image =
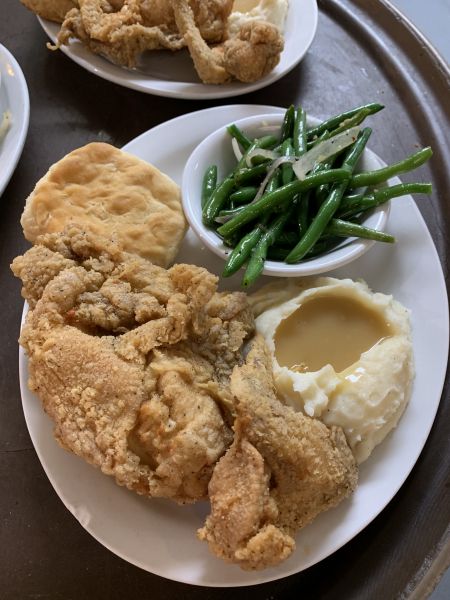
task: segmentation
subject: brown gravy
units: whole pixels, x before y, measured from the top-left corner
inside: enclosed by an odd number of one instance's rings
[[[323,295],[307,301],[280,323],[275,333],[275,356],[280,366],[284,366],[300,372],[317,371],[327,364],[331,364],[336,372],[341,372],[359,360],[360,355],[372,347],[384,338],[391,335],[390,324],[386,322],[379,313],[356,300],[343,296]]]

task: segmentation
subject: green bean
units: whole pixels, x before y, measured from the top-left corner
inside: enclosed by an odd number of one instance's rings
[[[300,105],[295,112],[295,116],[293,132],[293,141],[294,155],[297,157],[302,156],[307,150],[307,142],[306,119],[306,113]]]
[[[328,197],[321,206],[317,214],[298,243],[288,256],[285,262],[292,263],[296,263],[300,261],[314,245],[318,240],[339,207],[341,200],[348,185],[348,179],[334,185]],[[365,128],[358,137],[357,141],[348,150],[343,162],[343,168],[350,174],[354,168],[366,145],[371,133],[371,128]],[[322,171],[315,176],[317,177],[328,171]],[[235,218],[241,217],[242,213]]]
[[[260,179],[267,173],[267,164],[262,164],[249,168],[245,168],[239,169],[234,172],[234,180],[237,185],[241,184],[246,183]]]
[[[297,221],[300,235],[303,235],[309,224],[310,202],[311,196],[313,192],[311,190],[298,198],[297,203],[298,208],[297,211]],[[318,163],[312,168],[311,174],[315,174],[326,168],[326,163]],[[327,137],[329,131],[325,130],[313,143],[312,146],[317,144]],[[318,189],[325,187],[329,188],[327,184],[323,184]]]
[[[244,204],[249,202],[257,195],[258,188],[251,186],[246,186],[248,187],[243,187],[234,192],[230,196],[230,201],[236,204]]]
[[[237,243],[233,251],[228,258],[223,274],[224,277],[230,276],[234,273],[246,262],[250,255],[252,250],[259,240],[263,233],[269,215],[266,215],[257,226]],[[266,188],[273,192],[279,186],[279,173],[275,172],[270,179]]]
[[[235,184],[232,178],[226,177],[216,188],[203,209],[202,214],[203,223],[209,227],[213,226],[215,217],[216,217],[220,210],[227,200]]]
[[[348,217],[374,208],[385,203],[391,199],[413,193],[428,194],[432,194],[432,185],[428,183],[406,183],[384,188],[367,194],[356,194],[345,196],[342,200],[341,204],[337,213],[339,217]]]
[[[205,207],[217,185],[217,165],[211,165],[205,172],[202,182],[201,205],[202,209]]]
[[[269,247],[274,243],[284,227],[286,223],[290,218],[292,213],[292,208],[276,218],[269,228],[265,231],[255,246],[252,252],[243,278],[242,285],[246,288],[253,284],[262,272],[264,268],[264,265]]]
[[[380,231],[357,224],[339,219],[332,219],[325,230],[326,233],[341,237],[355,237],[368,239],[390,243],[394,243],[395,239],[393,236]]]
[[[267,149],[274,149],[274,147],[278,144],[278,140],[276,136],[272,135],[267,135],[260,138],[256,138],[255,141],[257,145],[258,148]]]
[[[236,166],[234,171],[247,167],[247,157],[249,153],[259,148],[264,149],[270,149],[278,143],[278,141],[276,137],[272,135],[268,135],[260,138],[257,138],[251,142],[250,146],[246,149],[241,158],[238,162]]]
[[[258,242],[263,234],[263,228],[261,224],[258,224],[257,227],[247,234],[240,240],[231,253],[228,258],[222,274],[224,278],[232,275],[241,268],[242,265],[246,262],[250,255],[252,250]]]
[[[244,150],[246,150],[251,146],[252,142],[242,131],[236,124],[232,124],[227,127],[228,133],[237,140]]]
[[[288,163],[285,163],[281,165],[282,184],[285,185],[293,180],[294,174],[292,164]],[[283,142],[282,147],[282,156],[290,157],[294,157],[294,151],[290,137]]]
[[[360,106],[339,114],[325,121],[313,128],[308,130],[307,134],[309,140],[319,136],[326,130],[331,131],[339,126],[346,120],[353,117],[356,114],[363,110],[370,111],[366,114],[375,114],[384,108],[384,106],[378,103],[372,103]]]
[[[283,142],[288,138],[293,136],[292,135],[295,117],[295,108],[292,104],[285,112],[284,118],[281,129],[281,134],[280,141]]]
[[[278,207],[291,200],[297,194],[313,188],[323,183],[331,182],[346,181],[349,177],[349,170],[345,168],[322,171],[314,175],[307,175],[304,180],[296,180],[274,191],[263,194],[257,201],[244,207],[241,213],[225,224],[218,228],[218,233],[225,236],[234,232],[247,223],[257,218],[261,215]]]
[[[422,165],[431,157],[433,153],[431,147],[426,147],[411,155],[399,162],[377,170],[362,172],[353,176],[349,184],[349,188],[355,188],[378,184],[382,183],[395,176],[412,170]]]

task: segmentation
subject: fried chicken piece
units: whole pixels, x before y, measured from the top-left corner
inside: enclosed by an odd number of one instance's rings
[[[235,442],[217,465],[210,483],[211,513],[199,534],[200,539],[208,541],[210,550],[227,561],[239,564],[244,569],[261,569],[284,560],[296,546],[292,536],[296,530],[310,523],[319,513],[336,505],[353,491],[357,482],[357,466],[341,429],[336,427],[329,429],[318,421],[305,416],[280,403],[275,394],[268,351],[262,338],[258,336],[253,343],[244,366],[234,368],[230,387],[237,401],[236,409],[238,416],[235,425]]]
[[[77,0],[21,0],[22,4],[40,17],[59,23],[63,22],[66,14],[73,8],[78,6]]]
[[[61,234],[47,234],[38,239],[36,246],[13,262],[12,270],[24,283],[23,293],[31,305],[20,339],[29,357],[30,388],[39,396],[46,411],[55,422],[55,434],[61,445],[114,477],[118,483],[143,495],[173,498],[178,502],[191,502],[205,497],[214,465],[233,440],[225,407],[233,404],[229,385],[232,368],[242,361],[242,343],[253,332],[254,322],[244,294],[220,294],[216,292],[217,278],[202,268],[188,265],[177,265],[166,271],[140,258],[123,252],[113,243],[73,226]]]
[[[93,52],[102,55],[117,64],[123,65],[131,68],[136,66],[139,57],[144,51],[158,49],[179,50],[185,45],[178,32],[169,31],[165,26],[156,26],[146,27],[143,22],[138,0],[127,0],[119,11],[113,12],[105,12],[103,0],[79,0],[80,9],[74,9],[68,12],[59,32],[56,46],[48,46],[52,49],[57,49],[61,46],[69,43],[71,38],[77,38]]]
[[[254,21],[244,24],[240,29],[237,37],[233,37],[223,43],[223,45],[212,48],[206,43],[195,21],[194,15],[188,0],[171,0],[175,15],[176,24],[186,43],[194,63],[195,69],[203,82],[209,84],[224,84],[233,78],[245,82],[253,82],[265,76],[278,64],[284,45],[283,37],[277,27],[265,21]]]
[[[227,40],[223,45],[223,63],[225,70],[238,80],[244,82],[254,82],[265,76],[276,67],[279,62],[281,53],[284,47],[283,37],[278,28],[274,25],[265,21],[253,21],[245,24],[240,28],[238,36]]]
[[[195,22],[194,14],[191,8],[188,0],[170,0],[174,11],[176,24],[180,33],[183,37],[191,55],[196,70],[200,78],[204,83],[211,84],[221,84],[225,83],[231,79],[230,75],[224,67],[222,54],[209,47],[203,38]]]
[[[58,36],[57,45],[52,47],[54,49],[68,43],[73,36],[78,39],[92,51],[105,57],[118,64],[135,68],[139,57],[144,51],[160,49],[178,50],[185,46],[185,41],[176,26],[174,13],[169,0],[78,0],[79,7],[67,13]],[[209,42],[222,42],[226,33],[227,20],[232,8],[232,0],[209,0],[205,2],[191,0],[194,11],[193,15],[201,36]]]

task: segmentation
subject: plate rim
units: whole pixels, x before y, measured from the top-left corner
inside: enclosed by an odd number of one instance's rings
[[[402,486],[414,467],[425,445],[433,425],[442,396],[442,392],[446,379],[446,370],[444,368],[440,385],[439,399],[427,431],[422,431],[422,436],[410,461],[410,466],[397,483],[396,488],[386,503],[377,509],[377,512],[362,524],[359,529],[332,550],[320,556],[300,569],[293,569],[289,573],[270,576],[262,581],[253,581],[238,583],[215,583],[193,582],[182,578],[176,579],[156,571],[151,571],[145,566],[119,552],[84,525],[59,493],[58,488],[53,482],[41,458],[41,454],[34,443],[34,438],[27,419],[25,419],[36,452],[46,474],[60,499],[69,511],[80,523],[87,532],[106,548],[128,562],[146,571],[157,575],[171,581],[177,581],[191,585],[197,585],[201,587],[246,587],[254,585],[259,585],[273,581],[282,579],[300,572],[320,562],[341,548],[355,537],[373,521],[392,500]],[[132,146],[139,140],[170,123],[180,120],[188,120],[193,114],[198,113],[202,114],[226,110],[228,114],[232,108],[259,109],[279,111],[281,107],[262,105],[254,105],[236,104],[203,109],[176,117],[149,129],[130,141],[121,148],[125,151],[133,153]],[[439,267],[439,283],[447,298],[447,295],[442,265],[430,231],[427,226],[415,202],[411,200],[411,207],[422,226],[430,244],[436,262]],[[19,360],[21,399],[25,415],[25,411],[23,388],[28,393],[25,374],[28,362],[22,347],[19,347]],[[449,317],[449,308],[447,299],[444,327],[448,333]],[[447,361],[448,357],[449,337],[446,335]],[[27,307],[24,306],[24,314]]]
[[[7,186],[14,172],[22,153],[25,143],[28,131],[30,115],[30,101],[28,88],[24,74],[18,62],[14,56],[4,45],[0,43],[0,62],[8,61],[13,67],[17,83],[17,92],[24,111],[19,111],[20,117],[18,123],[17,140],[14,145],[13,150],[9,155],[7,165],[2,175],[0,175],[0,198]],[[10,79],[3,75],[1,79],[1,85],[7,89],[11,89]],[[11,110],[13,121],[11,128],[6,134],[12,131],[15,126],[14,118],[18,113],[16,109],[8,108]]]
[[[99,55],[94,55],[95,59],[101,59],[114,68],[114,72],[110,73],[103,70],[91,62],[84,57],[72,52],[70,46],[63,45],[59,48],[66,56],[87,71],[101,78],[121,86],[148,94],[164,97],[192,100],[202,100],[230,98],[250,93],[275,83],[296,67],[305,56],[311,46],[317,31],[319,16],[317,0],[301,0],[308,3],[308,7],[311,12],[312,24],[306,43],[301,53],[283,69],[277,72],[276,68],[264,78],[252,83],[243,83],[235,82],[231,84],[218,85],[208,85],[201,82],[190,84],[191,92],[187,91],[168,90],[149,87],[138,79],[137,81],[130,77],[125,79],[122,74],[127,73],[131,74],[133,71],[111,63]],[[55,31],[60,25],[37,15],[37,20],[48,37],[55,43],[56,39]],[[289,0],[288,12],[293,5],[298,9],[298,0]],[[137,72],[139,77],[142,73]],[[230,89],[229,85],[235,86]]]

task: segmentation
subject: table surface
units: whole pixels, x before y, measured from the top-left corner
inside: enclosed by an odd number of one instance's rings
[[[0,597],[6,600],[18,598],[79,599],[87,598],[112,599],[132,596],[138,598],[224,598],[228,596],[216,590],[200,590],[165,580],[139,570],[113,555],[87,534],[62,505],[43,472],[29,438],[23,416],[18,385],[17,344],[21,314],[20,283],[9,274],[8,266],[13,257],[27,248],[19,223],[24,201],[36,182],[52,163],[74,148],[95,140],[106,141],[119,147],[156,124],[184,113],[227,102],[199,102],[172,100],[145,95],[101,80],[81,69],[61,53],[50,53],[45,50],[45,35],[33,15],[24,9],[17,0],[2,0],[2,18],[0,22],[0,40],[17,58],[27,78],[31,104],[30,128],[23,154],[15,173],[2,197],[2,233],[0,237],[0,277],[2,318],[0,325],[2,344],[0,348],[0,471],[3,483],[0,495]],[[333,556],[305,572],[287,579],[279,587],[268,586],[232,592],[239,598],[287,598],[302,589],[306,597],[323,598],[350,597],[348,570],[355,565],[368,570],[364,557],[366,549],[376,547],[382,552],[388,542],[387,532],[398,527],[409,541],[406,528],[426,528],[426,519],[414,512],[415,506],[405,503],[412,493],[421,494],[414,472],[384,512],[363,532]],[[313,69],[321,39],[319,34],[310,52],[301,65],[279,83],[276,98],[272,86],[236,100],[247,103],[284,104],[307,97],[312,102],[315,88],[301,92],[314,76]],[[432,9],[425,14],[420,8],[421,0],[396,0],[392,3],[406,10],[409,17],[449,59],[450,51],[443,19],[450,14],[450,1],[431,2]],[[434,574],[445,567],[445,559],[435,545],[426,549],[420,560],[412,551],[410,560],[404,557],[405,582],[412,581],[416,573],[423,573],[418,579],[426,579],[430,564],[436,564]],[[356,572],[351,597],[373,598]],[[439,453],[429,454],[415,470],[426,470]],[[443,495],[449,493],[445,479],[441,482]],[[406,519],[400,523],[399,515],[404,513]],[[384,576],[389,579],[389,572],[384,568]]]

